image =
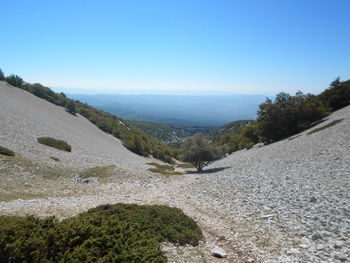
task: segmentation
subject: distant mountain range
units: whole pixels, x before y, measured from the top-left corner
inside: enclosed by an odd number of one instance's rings
[[[100,109],[128,120],[137,121],[157,122],[191,126],[217,127],[237,120],[251,119],[255,119],[258,105],[265,101],[266,96],[262,95],[220,95],[216,96],[204,95],[200,96],[186,95],[120,95],[102,94],[96,95],[74,94],[68,94],[69,97],[84,103],[87,103]]]

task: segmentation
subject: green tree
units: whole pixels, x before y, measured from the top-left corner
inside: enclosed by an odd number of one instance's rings
[[[209,165],[212,162],[221,158],[222,154],[220,150],[213,145],[211,145],[207,137],[200,133],[188,139],[184,142],[181,148],[182,150],[182,157],[183,161],[188,162],[192,164],[196,167],[197,171],[201,172],[205,166]]]
[[[0,81],[1,81],[5,80],[5,76],[2,70],[1,69],[0,67]]]
[[[6,77],[6,79],[5,79],[7,83],[15,87],[21,88],[24,83],[23,79],[20,77],[16,75],[11,74],[10,76]]]
[[[344,107],[348,105],[350,105],[350,80],[344,81],[340,81],[340,78],[338,78],[329,85],[331,86],[319,95],[320,99],[329,107],[334,111]]]
[[[292,96],[286,93],[282,92],[276,96],[274,103],[272,100],[268,99],[262,104],[259,107],[257,123],[258,127],[258,131],[265,142],[273,142],[287,137],[307,128],[310,124],[326,116],[327,115],[327,111],[323,103],[315,96],[309,94],[305,95],[301,92],[297,92],[295,96]]]
[[[67,105],[66,108],[71,114],[75,115],[77,111],[75,103],[71,100],[70,100]]]

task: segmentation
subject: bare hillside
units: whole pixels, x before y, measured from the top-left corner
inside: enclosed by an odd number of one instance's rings
[[[85,166],[108,165],[113,164],[125,168],[138,171],[145,170],[145,164],[148,160],[131,152],[124,147],[119,140],[114,137],[103,132],[85,118],[79,115],[75,116],[69,113],[62,107],[57,106],[33,95],[23,90],[11,86],[0,80],[0,144],[31,159],[38,160],[44,160],[53,162],[49,157],[54,157],[58,158],[65,164],[77,166]],[[39,144],[36,139],[39,137],[51,137],[66,141],[72,146],[72,152],[69,153]]]

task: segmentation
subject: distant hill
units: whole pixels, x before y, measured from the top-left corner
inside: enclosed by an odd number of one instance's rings
[[[207,134],[214,129],[210,127],[186,126],[166,123],[144,122],[138,121],[130,121],[130,123],[147,133],[159,139],[163,142],[170,145],[176,146],[180,146],[183,141],[187,138],[197,133]]]
[[[69,97],[94,106],[105,111],[116,115],[128,120],[166,123],[189,126],[217,127],[233,121],[245,119],[255,119],[258,106],[265,100],[266,96],[262,95],[219,95],[215,96],[205,95],[200,96],[186,95],[114,95],[108,94],[92,95],[70,94]]]

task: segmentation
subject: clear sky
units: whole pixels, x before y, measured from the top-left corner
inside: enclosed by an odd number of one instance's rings
[[[337,75],[344,79],[350,79],[350,0],[210,0],[161,0],[157,1],[149,0],[74,0],[41,1],[33,0],[0,0],[0,66],[5,74],[16,73],[29,82],[39,82],[55,89],[70,92],[110,93],[115,92],[165,93],[174,91],[217,92],[268,94],[283,91],[293,93],[298,90],[319,94]]]

